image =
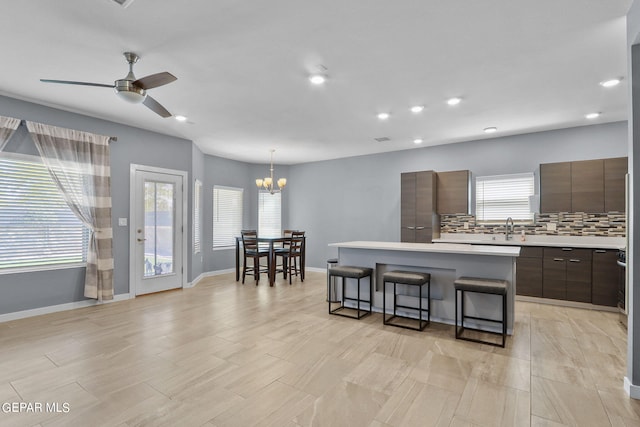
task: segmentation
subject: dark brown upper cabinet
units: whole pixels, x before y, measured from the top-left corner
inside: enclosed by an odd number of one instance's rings
[[[605,212],[604,201],[604,160],[571,161],[571,212],[577,212],[598,213]]]
[[[625,212],[625,200],[626,196],[625,189],[625,175],[627,174],[628,162],[628,157],[623,157],[619,158],[604,159],[604,178],[605,212],[617,211],[621,212]]]
[[[435,173],[431,171],[401,173],[401,242],[430,243],[433,236],[434,222],[433,218],[434,214],[436,187]]]
[[[625,210],[625,176],[627,169],[627,157],[622,158],[601,159],[582,161],[553,163],[540,165],[540,213],[573,212],[600,213]]]
[[[571,212],[571,162],[563,162],[561,163],[540,164],[540,213],[567,212]]]
[[[461,170],[459,171],[437,172],[437,214],[465,214],[469,212],[469,192],[470,174],[468,170]]]

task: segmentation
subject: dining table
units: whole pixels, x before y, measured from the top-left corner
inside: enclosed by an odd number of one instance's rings
[[[275,282],[276,272],[276,251],[278,243],[284,243],[290,240],[292,237],[257,237],[258,245],[262,244],[266,246],[268,245],[268,271],[269,285],[273,286]],[[240,246],[242,243],[242,237],[239,236],[235,238],[235,261],[236,281],[240,281],[240,257],[241,259]],[[306,236],[301,236],[302,244],[300,258],[300,271],[301,279],[304,280],[305,274],[305,263],[306,241]]]

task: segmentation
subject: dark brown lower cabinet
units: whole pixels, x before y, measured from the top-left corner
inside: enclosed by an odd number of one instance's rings
[[[543,295],[542,283],[543,279],[542,269],[543,255],[543,249],[540,247],[522,247],[520,254],[516,261],[516,294],[525,296],[542,297]]]
[[[543,253],[543,288],[542,297],[548,298],[591,303],[591,250],[585,249],[563,248],[544,248]]]
[[[567,277],[566,281],[567,291],[567,300],[581,302],[591,303],[591,280],[592,276],[591,267],[591,260],[590,251],[587,253],[589,254],[588,258],[572,257],[567,261]]]
[[[543,297],[546,298],[566,300],[567,299],[566,288],[566,262],[564,258],[556,257],[544,257],[543,262]]]
[[[619,275],[619,269],[616,263],[618,250],[607,250],[597,249],[593,251],[592,268],[592,304],[615,307],[617,304],[617,298]]]

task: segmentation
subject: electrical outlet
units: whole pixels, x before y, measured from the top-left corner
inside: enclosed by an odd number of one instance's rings
[[[127,226],[128,223],[127,218],[118,218],[118,225],[121,226]]]
[[[464,222],[463,224],[463,228],[466,230],[469,229],[469,224],[468,222]]]
[[[556,223],[548,223],[546,224],[547,228],[547,231],[556,231],[557,229]]]

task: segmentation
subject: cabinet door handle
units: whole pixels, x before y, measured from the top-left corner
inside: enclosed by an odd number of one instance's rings
[[[564,259],[562,258],[554,258],[553,261],[564,261]]]
[[[415,230],[415,227],[411,226],[408,226],[407,229],[411,230]]]
[[[578,259],[569,259],[569,262],[578,263],[582,261]]]
[[[426,228],[423,226],[419,226],[414,228],[417,230],[422,230]]]
[[[606,250],[595,250],[596,253],[606,253]]]
[[[572,251],[572,248],[562,248],[562,251]]]

